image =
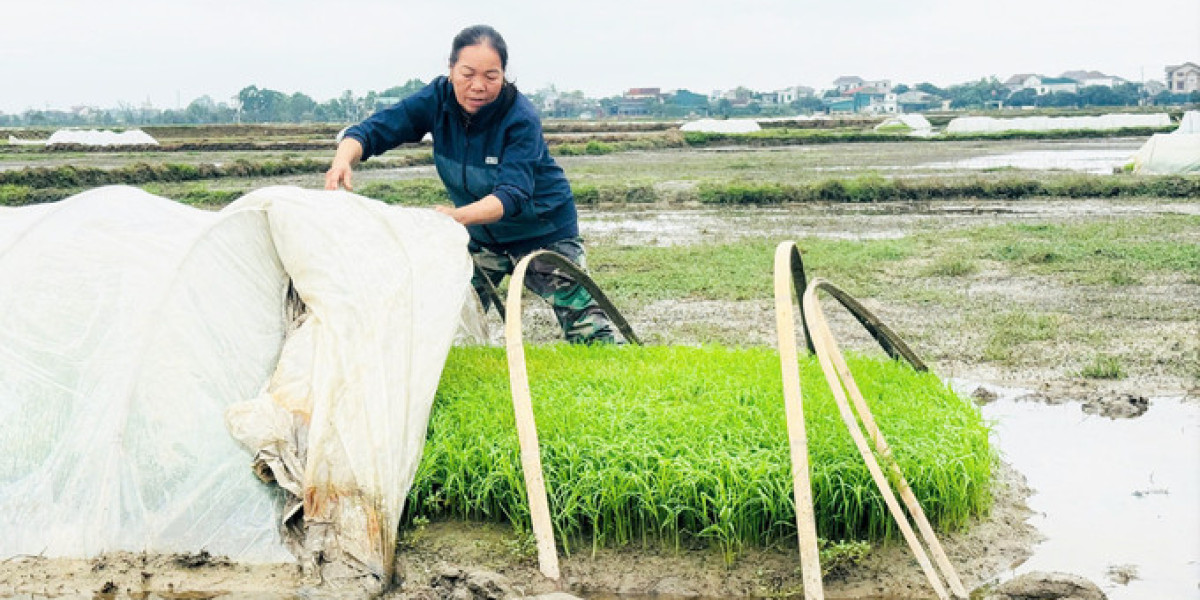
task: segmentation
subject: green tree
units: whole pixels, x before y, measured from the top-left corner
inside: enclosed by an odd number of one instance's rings
[[[951,108],[984,107],[988,102],[1003,101],[1008,95],[1008,89],[1001,84],[997,78],[991,77],[972,82],[952,86],[946,90],[951,100]]]
[[[944,99],[949,97],[947,91],[932,84],[927,82],[923,82],[916,85],[916,89],[925,93],[939,97]]]
[[[1079,94],[1061,91],[1057,91],[1041,96],[1039,100],[1039,106],[1054,107],[1081,107],[1081,98]]]
[[[416,78],[411,78],[401,86],[394,86],[385,90],[379,94],[381,96],[402,99],[416,92],[425,87],[426,83],[421,80]]]
[[[1038,96],[1035,89],[1029,88],[1024,88],[1011,93],[1006,101],[1007,104],[1013,106],[1037,106]]]
[[[288,120],[292,122],[302,122],[315,120],[315,111],[317,104],[312,98],[300,92],[296,92],[289,98],[287,103],[288,109]]]
[[[795,110],[799,112],[819,112],[824,110],[825,104],[818,98],[811,96],[806,96],[797,99],[789,104]]]

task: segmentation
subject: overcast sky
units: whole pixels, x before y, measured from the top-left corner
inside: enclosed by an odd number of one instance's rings
[[[560,90],[582,90],[590,96],[613,95],[631,87],[685,88],[702,93],[742,86],[767,91],[799,84],[823,90],[839,75],[944,86],[994,75],[1002,79],[1024,71],[1054,76],[1071,69],[1092,69],[1134,80],[1164,78],[1164,65],[1200,61],[1200,0],[856,0],[681,0],[521,1],[499,0],[1,0],[0,11],[0,111],[150,103],[159,108],[183,107],[202,94],[224,103],[248,84],[289,93],[302,92],[322,102],[351,89],[356,94],[385,89],[414,77],[427,81],[445,70],[451,37],[467,24],[489,23],[502,32],[510,48],[509,76],[529,92],[553,83]]]

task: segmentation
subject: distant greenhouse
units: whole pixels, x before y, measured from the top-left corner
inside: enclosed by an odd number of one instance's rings
[[[1038,116],[1034,117],[1000,118],[973,116],[955,118],[949,122],[945,129],[946,134],[998,133],[1008,131],[1096,130],[1107,130],[1127,128],[1161,128],[1171,126],[1170,116],[1164,112],[1155,114],[1109,114],[1097,116],[1057,117]]]
[[[710,133],[748,133],[762,130],[759,124],[756,120],[750,119],[700,119],[698,120],[689,122],[680,127],[681,131],[701,132]]]
[[[907,113],[894,116],[887,119],[875,127],[875,131],[884,132],[905,133],[912,136],[923,137],[928,137],[933,135],[932,125],[925,116],[917,113]]]
[[[138,129],[119,132],[104,130],[88,130],[60,129],[52,134],[46,141],[46,145],[73,145],[96,146],[141,146],[152,145],[157,146],[158,142],[153,137]]]
[[[1155,134],[1131,157],[1132,169],[1135,173],[1148,174],[1193,174],[1200,173],[1200,111],[1188,111],[1184,115],[1178,128],[1169,134]]]

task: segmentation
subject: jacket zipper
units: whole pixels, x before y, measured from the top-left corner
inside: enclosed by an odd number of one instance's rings
[[[470,143],[469,132],[470,122],[468,119],[464,124],[464,136],[465,140],[464,147],[464,152],[462,158],[462,182],[464,191],[470,196],[473,196],[468,185],[467,168],[467,163],[470,153]],[[490,231],[487,225],[480,225],[480,230],[486,234],[493,244],[497,243],[495,237]]]

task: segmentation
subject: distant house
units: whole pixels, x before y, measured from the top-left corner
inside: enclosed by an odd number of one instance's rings
[[[660,88],[631,88],[624,93],[617,104],[617,116],[641,116],[650,115],[652,106],[662,102],[663,96]]]
[[[1187,62],[1179,65],[1165,67],[1166,75],[1166,82],[1168,91],[1173,94],[1180,94],[1200,91],[1200,65],[1191,62]]]
[[[623,98],[618,101],[616,108],[616,114],[619,116],[645,116],[650,114],[651,102],[646,99],[637,98],[633,99],[627,98]]]
[[[823,99],[826,111],[830,113],[850,113],[857,112],[855,98],[851,97],[846,97],[836,96]]]
[[[1060,78],[1042,77],[1039,85],[1034,88],[1039,96],[1057,92],[1078,93],[1079,87],[1078,82],[1072,79],[1064,78]]]
[[[1042,84],[1042,76],[1035,74],[1016,74],[1007,79],[1004,84],[1012,93],[1023,89],[1035,89]]]
[[[852,89],[861,87],[866,83],[862,78],[855,76],[841,76],[834,80],[833,84],[840,94]]]
[[[623,94],[623,98],[628,99],[637,99],[660,100],[662,96],[661,89],[656,87],[652,88],[631,88]]]
[[[1115,76],[1107,75],[1101,72],[1093,70],[1075,70],[1064,72],[1060,77],[1062,78],[1071,79],[1077,82],[1080,88],[1094,86],[1114,87],[1127,82],[1123,78]]]
[[[891,81],[884,79],[886,80],[864,81],[863,86],[873,88],[881,90],[885,93],[890,93],[893,87]]]
[[[940,107],[941,103],[941,99],[936,96],[917,90],[911,90],[906,92],[896,95],[897,111],[901,113],[911,113],[920,112]]]
[[[1142,88],[1144,93],[1150,96],[1155,96],[1167,90],[1166,84],[1156,80],[1148,80],[1142,83]]]
[[[876,114],[894,114],[898,112],[897,95],[891,92],[890,87],[859,86],[842,92],[841,97],[852,99],[853,112]]]

